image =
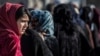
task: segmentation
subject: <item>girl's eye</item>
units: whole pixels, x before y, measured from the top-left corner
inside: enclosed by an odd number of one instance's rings
[[[21,20],[21,22],[27,22],[25,20]]]

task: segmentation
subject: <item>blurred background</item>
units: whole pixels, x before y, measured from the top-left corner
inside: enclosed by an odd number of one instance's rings
[[[6,2],[20,3],[25,5],[26,8],[33,8],[34,7],[38,9],[45,8],[46,5],[50,3],[56,3],[54,4],[65,3],[72,2],[76,4],[78,4],[76,5],[80,7],[81,6],[91,5],[92,4],[99,8],[100,8],[100,2],[99,4],[100,0],[0,0],[0,6],[1,6]]]

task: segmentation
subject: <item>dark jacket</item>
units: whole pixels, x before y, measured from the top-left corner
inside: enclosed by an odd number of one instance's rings
[[[55,36],[51,36],[53,37],[47,37],[45,40],[45,42],[50,50],[51,50],[54,56],[59,56],[59,46],[58,41]]]
[[[53,55],[45,43],[40,37],[37,33],[38,32],[34,31],[28,29],[26,32],[27,33],[23,35],[21,41],[22,50],[23,56],[53,56]]]

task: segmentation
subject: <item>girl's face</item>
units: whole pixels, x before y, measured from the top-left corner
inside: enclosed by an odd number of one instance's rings
[[[17,21],[18,28],[20,35],[24,34],[24,33],[28,26],[29,18],[27,14],[24,14],[21,18],[17,20]]]

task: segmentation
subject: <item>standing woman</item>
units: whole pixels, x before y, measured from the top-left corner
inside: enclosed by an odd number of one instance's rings
[[[20,38],[21,36],[25,31],[28,26],[29,16],[28,11],[24,8],[25,7],[19,4],[7,3],[5,3],[0,9],[0,56],[22,56],[20,45]]]
[[[67,4],[60,4],[58,5],[54,8],[54,12],[53,17],[54,15],[55,29],[56,27],[55,32],[55,36],[57,37],[59,44],[60,56],[88,56],[88,52],[90,51],[89,47],[90,47],[85,34],[81,27],[77,24],[76,25],[73,21],[73,15],[74,15],[69,5]]]
[[[31,10],[32,19],[33,19],[31,23],[32,27],[32,29],[37,31],[41,37],[42,39],[46,44],[50,50],[53,54],[53,56],[59,56],[59,52],[58,48],[59,50],[58,43],[58,42],[55,36],[54,35],[54,25],[53,18],[50,12],[43,10],[45,11],[39,10]]]

